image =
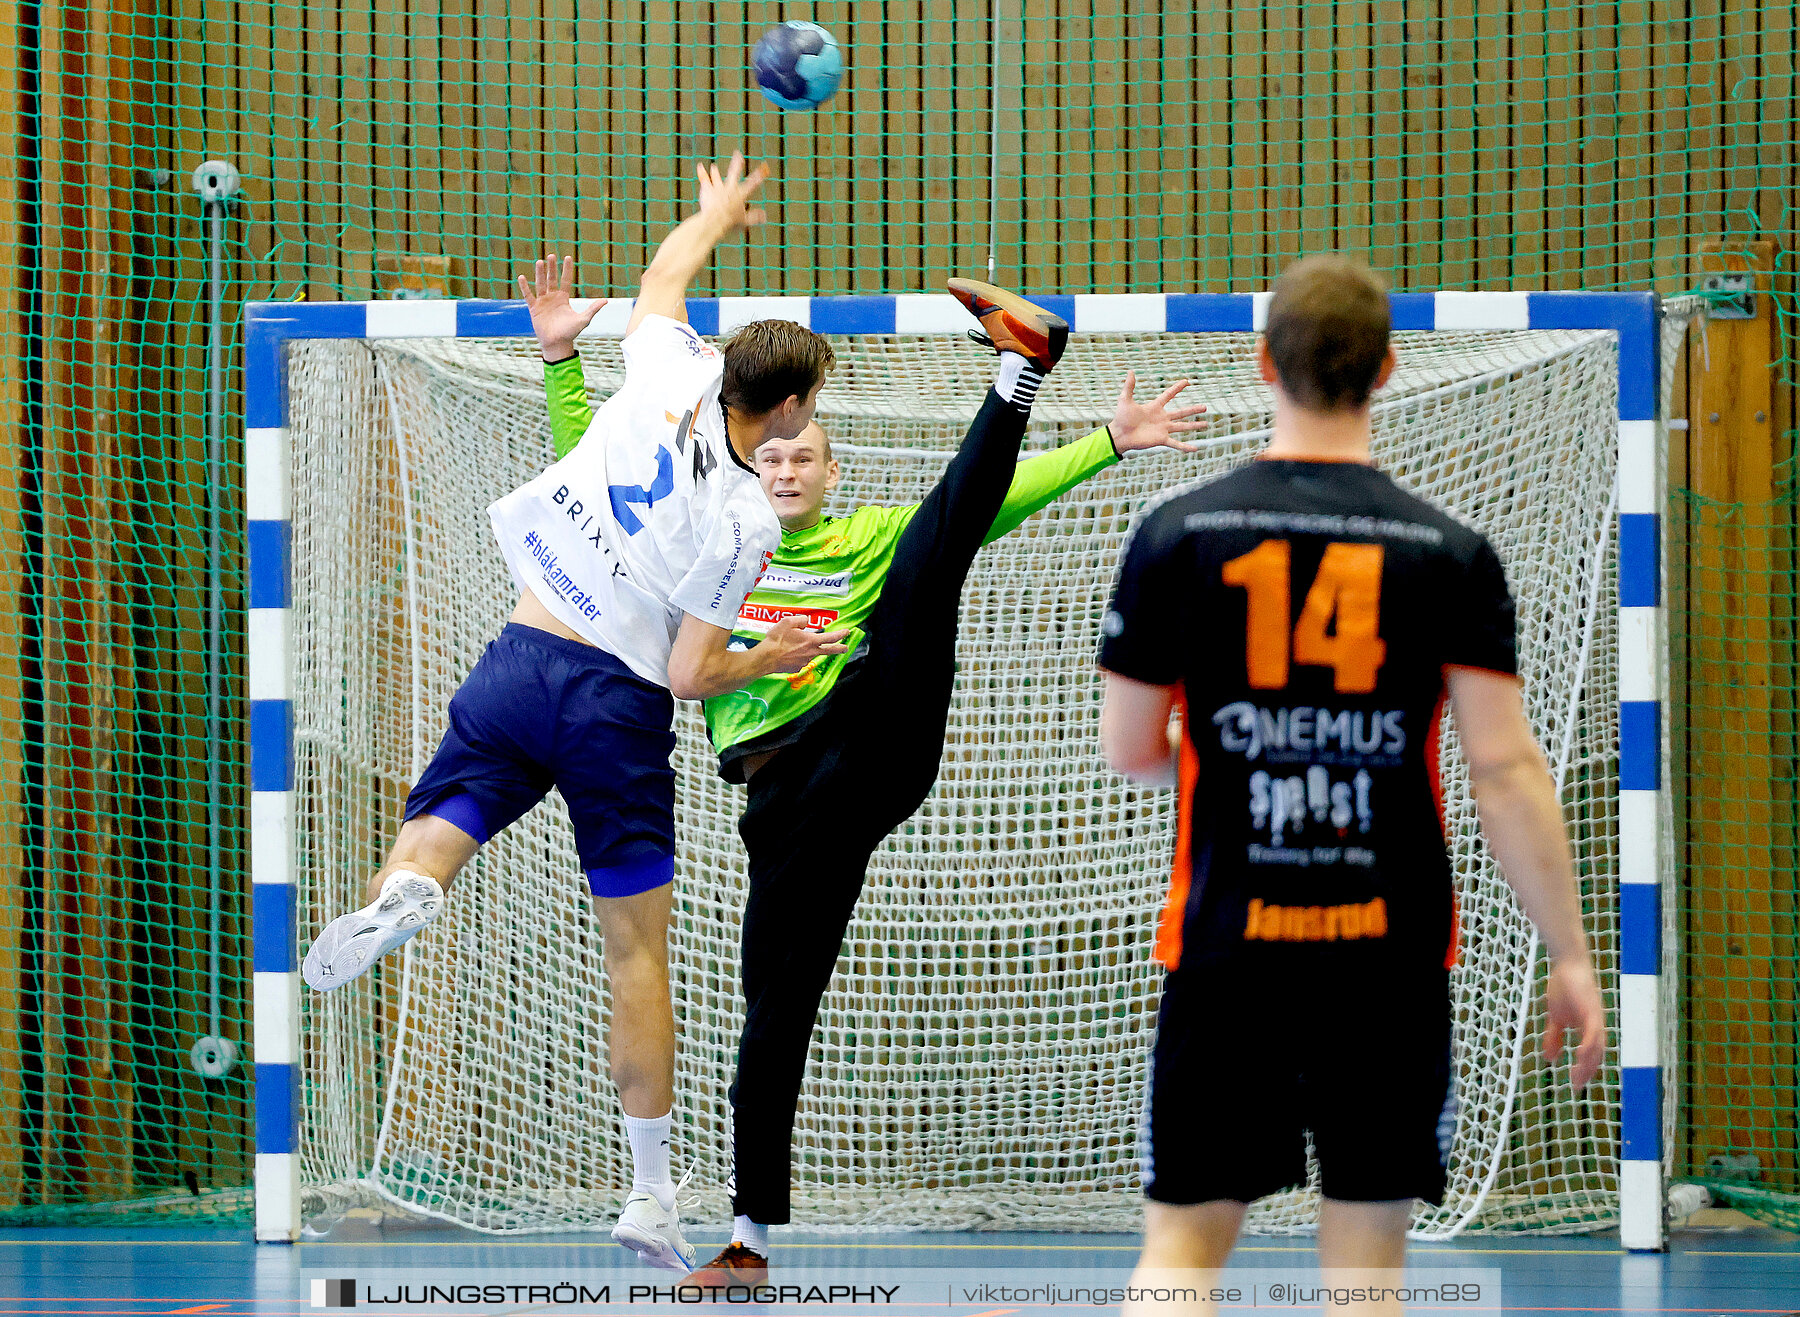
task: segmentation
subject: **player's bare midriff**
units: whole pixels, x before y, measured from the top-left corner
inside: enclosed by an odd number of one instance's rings
[[[516,607],[508,620],[593,647],[592,642],[580,635],[553,615],[530,590],[524,590]]]

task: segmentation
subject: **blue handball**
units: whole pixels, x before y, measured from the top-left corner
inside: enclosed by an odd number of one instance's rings
[[[816,107],[835,91],[844,72],[840,49],[833,35],[815,23],[791,20],[766,32],[753,49],[752,64],[759,87],[768,99],[784,109],[806,109]]]

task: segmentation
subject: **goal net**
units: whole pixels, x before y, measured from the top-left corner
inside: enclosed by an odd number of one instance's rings
[[[1254,374],[1251,334],[1078,335],[1038,401],[1026,451],[1067,443],[1105,421],[1128,366],[1147,389],[1185,375],[1213,418],[1202,452],[1138,454],[1080,487],[981,553],[965,593],[957,686],[937,790],[876,853],[815,1032],[795,1138],[796,1222],[808,1224],[1132,1228],[1140,1218],[1136,1138],[1160,976],[1148,951],[1170,870],[1173,794],[1131,786],[1105,769],[1098,746],[1100,620],[1129,520],[1154,495],[1216,476],[1255,452],[1268,434],[1270,398]],[[448,339],[292,343],[288,363],[292,465],[296,868],[302,948],[332,916],[354,907],[393,835],[406,791],[435,748],[450,697],[515,602],[484,509],[551,460],[541,366],[529,341]],[[309,1213],[370,1202],[494,1232],[589,1229],[611,1221],[632,1179],[606,1053],[607,986],[590,901],[558,796],[489,843],[457,882],[444,918],[369,976],[330,995],[303,994],[302,1170]],[[1617,995],[1616,338],[1603,331],[1402,334],[1399,371],[1375,408],[1376,459],[1401,482],[1483,530],[1498,548],[1519,603],[1519,640],[1529,709],[1560,789],[1609,1008]],[[1445,805],[1465,940],[1454,978],[1458,1107],[1446,1202],[1414,1221],[1425,1234],[1476,1226],[1575,1231],[1616,1220],[1619,1084],[1612,1062],[1585,1097],[1538,1059],[1542,967],[1530,929],[1480,840],[1453,729],[1445,741]],[[741,1013],[737,981],[741,790],[721,783],[695,705],[678,714],[678,871],[670,955],[678,1032],[674,1157],[695,1170],[686,1215],[728,1220],[729,1086]],[[919,500],[939,474],[991,378],[992,356],[959,338],[844,338],[819,410],[845,471],[832,508]],[[1303,1230],[1316,1216],[1316,1184],[1257,1206],[1253,1229]],[[598,402],[623,378],[616,340],[582,346],[589,390]]]

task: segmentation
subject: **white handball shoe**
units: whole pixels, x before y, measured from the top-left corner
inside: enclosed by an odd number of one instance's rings
[[[436,920],[443,907],[444,893],[435,878],[412,870],[397,870],[386,879],[375,902],[354,913],[338,917],[323,929],[305,957],[301,971],[306,984],[318,991],[331,991],[365,974],[377,960]]]
[[[664,1208],[655,1196],[647,1192],[634,1190],[629,1196],[611,1235],[613,1240],[636,1253],[641,1261],[659,1269],[685,1274],[692,1272],[697,1262],[697,1250],[682,1235],[676,1210]],[[676,1192],[687,1183],[688,1176],[684,1176]]]

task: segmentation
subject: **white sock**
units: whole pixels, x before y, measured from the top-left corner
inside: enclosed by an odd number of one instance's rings
[[[1004,400],[1025,411],[1030,410],[1044,378],[1023,355],[1003,351],[1000,355],[1000,367],[993,391]]]
[[[740,1215],[735,1217],[732,1241],[742,1245],[766,1259],[769,1253],[768,1236],[768,1226],[756,1223],[746,1216]]]
[[[670,1140],[671,1114],[658,1118],[639,1118],[626,1114],[624,1120],[634,1162],[634,1191],[650,1192],[666,1210],[673,1210],[675,1190],[670,1171]]]

